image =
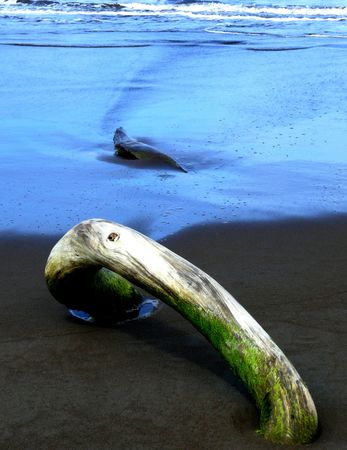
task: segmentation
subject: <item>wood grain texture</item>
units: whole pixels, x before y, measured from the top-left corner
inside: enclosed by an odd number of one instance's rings
[[[99,219],[93,219],[83,222],[71,229],[53,248],[47,262],[45,273],[48,286],[53,295],[66,276],[79,272],[88,276],[88,268],[105,268],[115,273],[173,307],[191,322],[203,334],[228,362],[233,370],[242,380],[254,398],[260,412],[260,426],[258,432],[271,441],[278,443],[302,444],[311,442],[316,435],[318,419],[314,403],[306,386],[293,366],[283,353],[262,328],[251,316],[229,293],[211,277],[198,268],[161,245],[133,230],[119,224]]]

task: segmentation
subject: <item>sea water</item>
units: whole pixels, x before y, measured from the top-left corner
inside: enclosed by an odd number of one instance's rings
[[[33,232],[62,232],[80,220],[97,216],[130,224],[156,237],[165,235],[185,226],[206,221],[226,221],[281,218],[347,212],[346,179],[347,6],[342,0],[232,1],[121,1],[0,0],[1,102],[0,122],[1,154],[0,205],[2,209],[0,229]],[[113,156],[112,135],[117,126],[124,126],[129,134],[153,144],[176,159],[188,169],[188,174],[177,173],[168,169],[136,166],[134,162],[124,164]]]
[[[4,0],[0,1],[1,34],[2,43],[27,44],[53,45],[120,45],[123,40],[139,39],[136,34],[142,33],[141,42],[152,42],[151,32],[169,33],[189,33],[189,40],[194,40],[194,35],[198,32],[232,36],[242,39],[251,39],[253,43],[278,43],[284,40],[289,46],[291,42],[303,45],[324,45],[326,39],[331,43],[336,43],[347,38],[346,20],[347,16],[347,6],[343,0],[292,0],[269,2],[265,0],[254,2],[230,1],[180,1],[166,0],[133,2],[129,0],[108,1]],[[206,41],[211,40],[211,36],[205,35]],[[78,42],[76,35],[80,38]]]

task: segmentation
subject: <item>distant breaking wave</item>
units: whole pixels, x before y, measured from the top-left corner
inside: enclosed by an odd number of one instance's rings
[[[240,5],[221,3],[180,3],[176,4],[170,3],[127,3],[121,4],[117,3],[77,2],[60,2],[48,0],[0,0],[0,14],[13,16],[24,15],[82,15],[111,16],[115,15],[122,16],[184,16],[192,19],[215,20],[248,20],[278,22],[305,21],[340,21],[347,20],[347,7],[343,6],[339,7],[268,6]]]
[[[51,32],[54,26],[54,33],[58,32],[56,25],[64,25],[58,30],[70,31],[74,33],[98,32],[113,33],[123,32],[130,33],[158,31],[183,32],[195,30],[201,32],[206,32],[214,34],[226,34],[242,36],[242,39],[255,39],[261,41],[265,39],[309,38],[319,40],[326,38],[347,39],[347,5],[324,6],[312,4],[313,0],[308,0],[312,6],[264,4],[266,0],[258,0],[258,4],[235,4],[233,0],[228,3],[224,0],[217,2],[184,0],[179,2],[172,0],[157,0],[153,2],[146,0],[133,2],[129,0],[83,0],[79,2],[75,0],[58,1],[54,0],[0,0],[0,18],[4,27],[18,26],[20,31],[23,24],[31,28],[33,33],[44,30]],[[105,41],[107,45],[112,38],[104,36]],[[299,3],[306,0],[295,0]],[[340,46],[345,44],[339,40]],[[330,40],[328,45],[333,45]]]

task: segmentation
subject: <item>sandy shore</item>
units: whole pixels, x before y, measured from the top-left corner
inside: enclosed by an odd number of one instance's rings
[[[64,308],[52,299],[46,288],[42,273],[49,250],[57,238],[12,235],[2,235],[0,240],[1,268],[0,332],[1,378],[0,449],[7,449],[160,449],[271,449],[277,447],[256,436],[257,413],[252,401],[217,353],[183,318],[165,306],[153,317],[144,321],[126,324],[114,329],[80,325],[67,318]],[[212,275],[223,285],[253,314],[290,358],[308,385],[315,400],[321,423],[321,434],[311,448],[324,450],[346,448],[347,434],[345,423],[347,408],[344,376],[346,372],[346,336],[344,303],[347,296],[346,265],[347,231],[345,217],[321,220],[204,226],[188,229],[165,240],[164,244],[193,262]]]
[[[313,449],[347,449],[345,383],[345,334],[343,302],[346,296],[346,216],[347,209],[346,96],[346,47],[344,19],[331,22],[325,10],[312,9],[313,22],[292,22],[293,9],[288,8],[289,22],[282,23],[282,8],[274,22],[220,19],[173,16],[171,7],[184,7],[185,2],[171,2],[167,16],[119,16],[95,5],[82,1],[77,17],[73,9],[79,2],[65,2],[69,11],[56,10],[62,5],[38,2],[3,2],[3,30],[1,34],[0,183],[0,253],[1,257],[0,330],[0,450],[65,450],[152,449],[202,450],[275,448],[256,436],[257,412],[248,395],[213,348],[182,318],[165,306],[149,320],[111,328],[83,326],[67,318],[65,309],[51,298],[44,283],[43,270],[48,253],[60,235],[81,220],[100,217],[126,224],[156,239],[167,237],[164,243],[214,276],[249,310],[287,354],[307,382],[317,405],[323,431]],[[188,169],[188,174],[115,158],[112,135],[120,125],[132,136],[152,144]],[[336,219],[289,221],[294,217],[327,217],[333,213]]]

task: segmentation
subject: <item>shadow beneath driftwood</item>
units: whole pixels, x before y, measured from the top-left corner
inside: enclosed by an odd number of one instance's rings
[[[202,335],[190,325],[191,324],[166,305],[162,305],[159,311],[149,318],[144,320],[139,320],[122,324],[118,326],[118,330],[153,347],[161,352],[167,353],[178,359],[189,361],[202,369],[212,373],[236,389],[246,397],[253,403],[252,399],[242,382],[238,378],[234,376],[230,368],[220,355]]]
[[[140,170],[149,169],[158,170],[158,169],[176,173],[183,173],[176,168],[169,165],[154,155],[141,159],[125,159],[118,156],[114,154],[104,154],[96,156],[99,161],[126,167],[133,169]]]

